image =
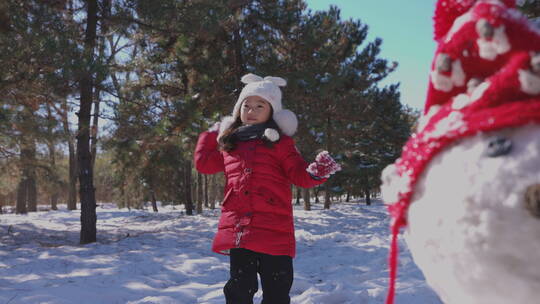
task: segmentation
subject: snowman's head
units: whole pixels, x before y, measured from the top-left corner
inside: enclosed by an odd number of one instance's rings
[[[509,294],[502,290],[503,284],[490,276],[523,277],[520,287],[528,281],[531,291],[540,290],[539,280],[530,269],[525,273],[524,257],[534,260],[539,246],[534,236],[540,236],[539,202],[540,124],[540,31],[515,9],[515,1],[469,0],[438,0],[435,19],[438,47],[432,64],[425,110],[418,128],[405,145],[400,158],[383,172],[382,194],[392,218],[392,236],[390,267],[390,285],[388,303],[393,303],[397,261],[397,237],[401,228],[406,227],[413,253],[431,284],[451,303],[466,303],[466,295],[474,286],[465,289],[464,282],[479,284],[477,294],[486,294],[480,288],[488,289],[495,295]],[[456,290],[462,288],[461,298],[452,298],[443,290]],[[448,289],[442,284],[438,277],[446,278],[454,285]],[[471,303],[496,303],[486,296]],[[477,259],[485,259],[483,266],[469,267],[467,263],[477,263]],[[449,261],[462,259],[457,265]],[[511,267],[524,269],[510,272]],[[450,281],[451,273],[456,277],[454,281]],[[492,271],[484,271],[489,264]],[[515,291],[526,291],[516,287]],[[523,246],[530,239],[528,247]]]
[[[526,303],[540,297],[540,276],[538,272],[540,265],[540,225],[540,124],[483,133],[458,141],[434,157],[416,184],[411,204],[408,210],[408,225],[404,236],[416,263],[420,267],[429,283],[445,303]]]

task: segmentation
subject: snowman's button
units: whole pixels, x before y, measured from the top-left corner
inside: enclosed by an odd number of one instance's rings
[[[486,155],[489,157],[497,157],[507,155],[512,149],[512,143],[510,140],[503,137],[496,136],[489,139],[488,148],[487,146]]]

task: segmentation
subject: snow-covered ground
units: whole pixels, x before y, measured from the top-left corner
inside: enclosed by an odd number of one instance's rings
[[[27,303],[82,303],[131,303],[135,304],[166,303],[195,303],[224,304],[222,288],[228,277],[228,257],[212,253],[210,247],[220,212],[207,210],[202,215],[186,216],[181,210],[163,206],[158,213],[140,210],[116,209],[113,204],[98,206],[98,242],[90,245],[79,245],[79,212],[66,210],[32,213],[24,216],[12,214],[0,214],[0,303],[8,304]],[[301,206],[295,206],[297,249],[297,256],[294,261],[295,278],[291,293],[292,303],[307,304],[384,303],[388,279],[387,260],[389,242],[388,219],[385,207],[377,199],[371,207],[359,202],[335,204],[331,210],[323,210],[321,204],[314,205],[312,211],[303,211]],[[437,304],[441,302],[426,284],[423,276],[412,260],[402,240],[396,303],[401,304]],[[259,289],[255,303],[260,303],[261,293]]]

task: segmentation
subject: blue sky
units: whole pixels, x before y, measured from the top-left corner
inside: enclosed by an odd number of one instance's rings
[[[436,46],[433,38],[433,31],[432,18],[436,0],[375,0],[306,0],[309,9],[314,11],[328,9],[330,5],[334,5],[341,9],[341,15],[343,20],[352,19],[359,20],[369,26],[368,41],[373,41],[376,37],[383,38],[383,43],[380,57],[400,63],[398,69],[381,84],[400,83],[401,102],[419,110],[423,109],[427,90],[429,69]]]

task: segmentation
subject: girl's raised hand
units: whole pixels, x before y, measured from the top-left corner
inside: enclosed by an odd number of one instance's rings
[[[335,173],[341,170],[341,166],[333,159],[327,151],[322,151],[316,156],[315,161],[310,164],[306,170],[307,172],[316,177],[322,178],[326,178],[330,177],[330,175]]]

